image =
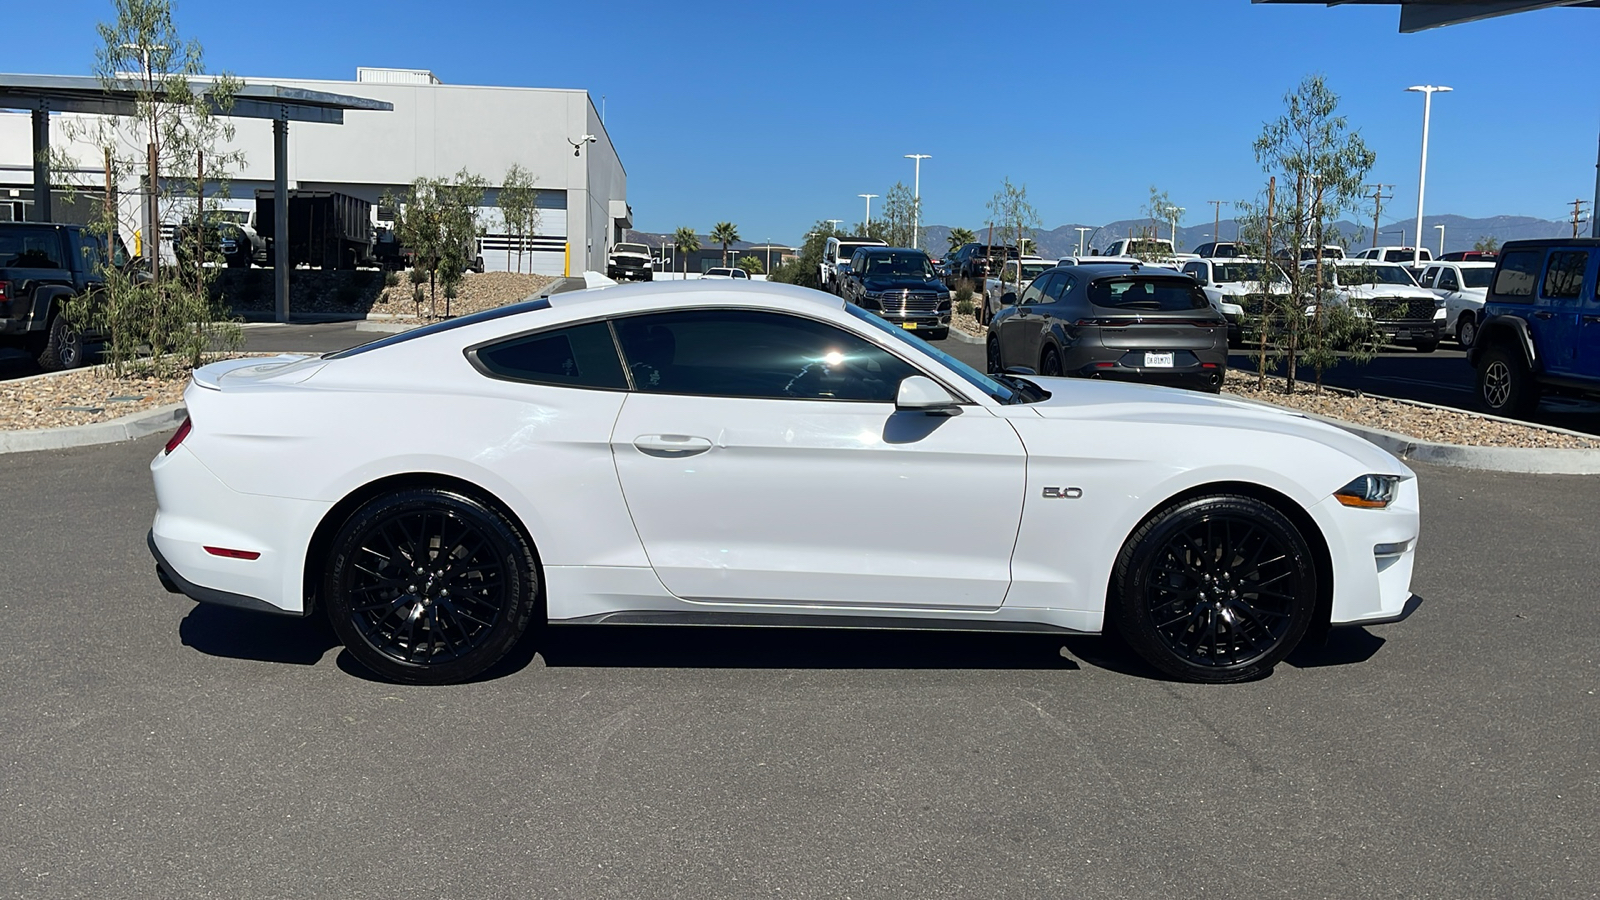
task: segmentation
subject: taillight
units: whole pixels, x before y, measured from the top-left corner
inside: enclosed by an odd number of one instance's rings
[[[10,300],[11,296],[10,292],[11,288],[10,282],[6,281],[0,280],[0,302],[6,302]]]
[[[165,446],[164,454],[170,454],[185,440],[192,430],[192,420],[187,415],[175,433],[168,441]]]
[[[1107,317],[1099,317],[1097,318],[1081,318],[1075,322],[1075,326],[1082,327],[1096,326],[1103,327],[1125,327],[1138,324],[1137,320]]]

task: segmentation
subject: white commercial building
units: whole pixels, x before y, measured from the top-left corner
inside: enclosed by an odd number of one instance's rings
[[[393,111],[348,110],[341,125],[302,123],[288,129],[289,189],[338,191],[373,202],[375,216],[384,193],[400,194],[418,177],[447,179],[462,171],[483,177],[488,184],[480,219],[486,233],[481,243],[485,265],[490,271],[518,267],[496,207],[497,191],[508,169],[517,163],[532,174],[539,192],[540,222],[531,245],[532,272],[561,275],[570,251],[570,270],[603,269],[607,250],[632,223],[626,196],[626,171],[586,90],[443,84],[428,71],[361,68],[354,82],[248,77],[243,81],[392,102]],[[30,114],[0,112],[0,219],[29,217],[33,187]],[[256,190],[273,187],[273,126],[271,121],[240,118],[230,148],[244,152],[244,163],[234,171],[227,206],[253,209]],[[52,114],[51,141],[55,155],[66,154],[76,165],[51,177],[57,188],[70,182],[93,189],[105,181],[101,153],[91,141],[73,137],[75,113]],[[61,198],[51,204],[57,221],[87,220],[86,204],[65,204]],[[138,219],[138,200],[124,196],[125,218]],[[519,264],[528,272],[530,255],[524,254]],[[170,227],[179,211],[161,218]]]

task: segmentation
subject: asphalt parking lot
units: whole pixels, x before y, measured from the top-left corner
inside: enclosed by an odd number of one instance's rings
[[[1427,601],[1408,623],[1342,632],[1256,683],[1211,688],[1165,682],[1102,639],[773,630],[555,629],[475,685],[427,689],[376,683],[349,661],[323,623],[201,607],[159,588],[143,541],[154,504],[146,466],[163,439],[5,457],[0,609],[8,626],[0,704],[5,821],[0,833],[0,896],[461,897],[1577,897],[1600,891],[1600,753],[1594,740],[1600,623],[1591,571],[1600,493],[1593,478],[1511,476],[1422,468],[1423,536],[1414,588]]]

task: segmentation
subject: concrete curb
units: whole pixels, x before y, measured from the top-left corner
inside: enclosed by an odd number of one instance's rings
[[[1525,474],[1600,475],[1600,449],[1520,448],[1480,447],[1417,440],[1408,436],[1236,395],[1229,394],[1233,399],[1281,410],[1326,423],[1363,438],[1404,460],[1478,470]],[[1508,420],[1534,429],[1542,426]],[[1445,407],[1449,412],[1463,412]]]
[[[420,324],[382,321],[362,320],[356,323],[354,330],[360,332],[373,332],[394,334],[404,332],[420,326]]]
[[[179,424],[187,413],[182,402],[153,408],[107,421],[57,428],[14,431],[0,431],[0,454],[58,449],[127,441],[170,429]]]
[[[949,330],[948,337],[963,343],[976,344],[980,345],[984,343],[984,339],[977,337],[959,329],[952,325]]]

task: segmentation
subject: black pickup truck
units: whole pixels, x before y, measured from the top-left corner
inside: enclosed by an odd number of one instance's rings
[[[96,290],[104,282],[101,273],[107,259],[105,237],[84,226],[42,223],[0,222],[0,347],[20,347],[36,357],[42,369],[54,371],[83,365],[85,336],[60,313],[64,300]],[[109,263],[121,267],[129,261],[121,240],[114,238]]]

